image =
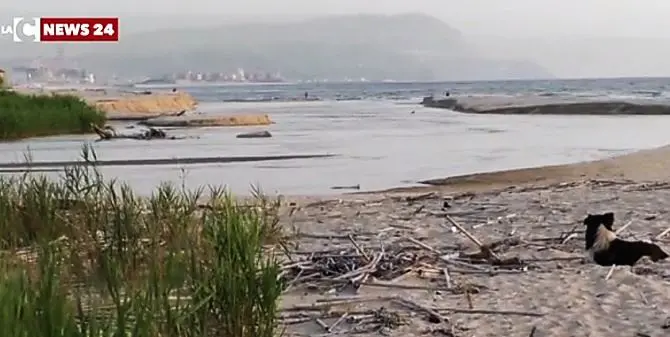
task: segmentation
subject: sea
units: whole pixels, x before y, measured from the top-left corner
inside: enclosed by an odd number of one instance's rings
[[[670,143],[670,116],[559,116],[537,115],[482,115],[458,113],[450,110],[425,108],[418,103],[427,95],[441,96],[448,91],[452,95],[526,95],[627,98],[661,100],[670,99],[670,78],[626,78],[618,79],[416,83],[402,82],[299,83],[187,86],[177,86],[178,90],[191,93],[200,103],[197,111],[216,114],[247,113],[267,113],[276,123],[270,126],[213,128],[167,129],[167,133],[184,139],[143,141],[125,140],[93,142],[97,137],[90,135],[45,137],[0,144],[0,163],[25,162],[27,157],[33,162],[75,160],[80,159],[82,144],[91,144],[100,160],[192,158],[199,157],[330,154],[335,156],[327,158],[236,163],[144,166],[118,165],[99,168],[105,177],[129,183],[139,194],[148,195],[161,183],[167,182],[189,189],[210,186],[224,186],[238,194],[249,194],[252,186],[261,188],[265,193],[291,195],[328,195],[351,191],[373,191],[397,187],[417,186],[421,180],[467,174],[593,160],[664,145]],[[236,138],[237,134],[268,129],[274,137],[249,139]],[[358,186],[352,190],[332,189],[338,186]],[[142,90],[166,90],[160,87],[142,87]],[[57,178],[63,172],[44,173]]]

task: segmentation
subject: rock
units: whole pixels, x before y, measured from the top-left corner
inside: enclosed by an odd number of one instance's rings
[[[263,131],[252,132],[239,134],[235,137],[237,138],[268,138],[272,137],[272,135],[269,131],[265,130]]]
[[[430,96],[424,98],[421,104],[426,107],[434,108],[438,108],[449,109],[459,111],[457,106],[458,102],[456,99],[450,98],[436,100]]]
[[[670,115],[670,101],[666,100],[623,99],[616,99],[596,97],[567,97],[532,95],[522,96],[466,96],[436,100],[425,97],[421,105],[431,108],[440,108],[467,113],[492,114],[529,114],[562,115]]]
[[[421,103],[422,105],[431,104],[433,101],[434,103],[434,97],[432,96],[425,96],[422,101]]]
[[[331,189],[336,190],[347,189],[360,190],[360,184],[356,184],[358,185],[346,186],[335,186],[331,187]]]

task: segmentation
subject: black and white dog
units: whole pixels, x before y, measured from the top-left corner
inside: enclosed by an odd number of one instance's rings
[[[590,214],[584,219],[583,223],[586,227],[585,242],[585,247],[591,258],[594,262],[601,266],[622,265],[632,266],[639,261],[642,257],[647,256],[655,263],[670,256],[665,252],[656,244],[640,241],[628,241],[617,238],[616,234],[612,230],[614,219],[614,214],[610,212],[602,214]]]

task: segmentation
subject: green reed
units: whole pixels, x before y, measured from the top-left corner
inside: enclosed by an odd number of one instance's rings
[[[0,178],[0,291],[0,320],[6,337],[75,336],[195,336],[268,337],[277,335],[277,303],[282,291],[279,266],[273,253],[275,245],[284,243],[277,215],[279,203],[258,194],[250,201],[242,201],[221,188],[199,189],[191,192],[166,184],[159,186],[149,198],[138,197],[126,184],[105,180],[94,167],[76,166],[68,168],[59,180],[51,180],[39,175],[27,174],[20,177]],[[95,154],[85,145],[82,156],[89,161],[95,161]]]
[[[64,134],[75,134],[91,132],[91,124],[102,126],[105,121],[105,113],[88,104],[81,98],[71,95],[27,95],[0,88],[0,140],[10,140],[23,138]]]

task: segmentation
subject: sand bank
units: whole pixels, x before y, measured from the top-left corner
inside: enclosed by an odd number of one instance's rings
[[[111,119],[115,114],[132,115],[136,115],[139,117],[155,117],[162,114],[179,112],[183,110],[190,111],[196,109],[197,103],[193,97],[186,93],[159,93],[147,95],[125,95],[114,97],[110,97],[104,96],[100,97],[84,95],[84,98],[102,110],[108,113]]]
[[[628,154],[600,160],[570,164],[519,169],[485,173],[481,173],[426,180],[419,182],[430,186],[388,189],[380,192],[423,192],[436,190],[445,191],[464,192],[469,191],[476,192],[487,191],[515,186],[525,186],[539,184],[549,184],[576,181],[587,179],[614,179],[641,182],[670,180],[670,146],[664,146],[659,148],[644,150]]]
[[[561,97],[536,96],[517,96],[513,97],[503,96],[468,96],[439,99],[424,98],[422,104],[427,107],[448,109],[460,112],[469,113],[492,114],[546,114],[569,115],[663,115],[670,114],[670,101],[648,100],[617,100],[598,98]]]
[[[142,91],[134,92],[128,92],[113,88],[95,89],[36,89],[20,88],[15,90],[27,94],[66,94],[80,96],[86,101],[106,112],[107,120],[122,121],[144,121],[145,126],[166,127],[173,126],[182,127],[217,126],[244,126],[269,125],[273,123],[268,114],[254,113],[241,113],[233,115],[218,115],[195,114],[189,113],[197,108],[198,103],[190,94],[182,92],[146,92]],[[174,116],[182,111],[186,111],[185,116]]]
[[[43,95],[53,94],[72,95],[79,96],[90,104],[95,106],[106,112],[109,119],[122,119],[126,118],[143,119],[150,118],[172,113],[176,113],[184,110],[191,111],[197,107],[197,102],[191,95],[181,92],[174,93],[166,91],[156,92],[152,93],[148,92],[137,92],[123,91],[117,88],[83,89],[46,89],[24,88],[14,88],[15,91],[26,94]]]
[[[221,126],[246,126],[269,125],[273,123],[269,116],[266,114],[250,114],[228,115],[218,115],[198,114],[196,115],[172,116],[167,116],[149,119],[141,122],[141,124],[153,127],[198,127]]]

